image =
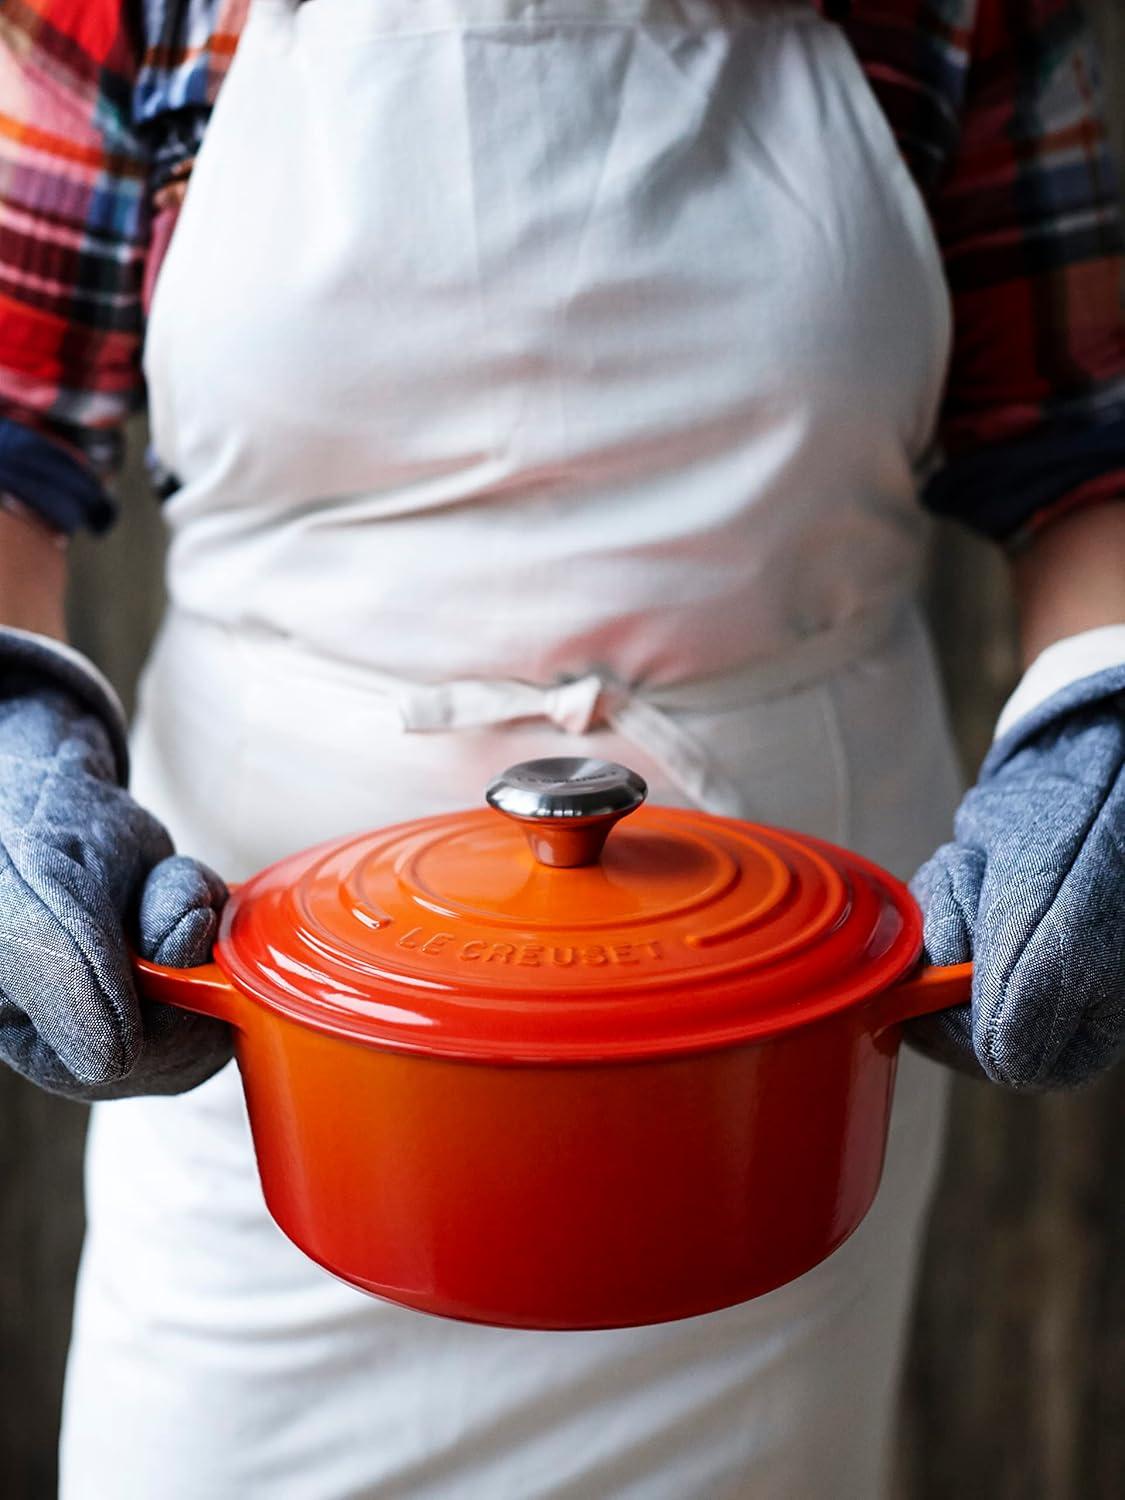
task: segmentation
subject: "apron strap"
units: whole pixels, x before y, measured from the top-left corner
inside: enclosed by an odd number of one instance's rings
[[[827,678],[875,649],[902,624],[910,604],[897,598],[884,606],[811,636],[780,656],[721,676],[662,686],[629,685],[599,671],[544,686],[517,679],[487,678],[424,683],[364,673],[370,685],[389,692],[406,732],[443,732],[505,724],[524,719],[546,719],[572,735],[583,735],[602,725],[613,729],[651,758],[694,806],[720,815],[745,816],[744,797],[707,746],[678,721],[674,712],[739,710],[767,698],[793,692]]]
[[[397,684],[393,694],[403,728],[409,732],[451,731],[508,723],[523,719],[547,719],[572,735],[581,735],[603,725],[614,729],[659,764],[673,784],[695,805],[716,813],[739,816],[742,802],[737,789],[715,764],[706,747],[672,717],[637,692],[594,673],[548,687],[507,679],[468,679],[436,684]]]

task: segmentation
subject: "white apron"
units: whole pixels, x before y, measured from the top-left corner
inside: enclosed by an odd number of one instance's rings
[[[257,0],[213,119],[156,292],[146,351],[155,447],[184,483],[169,505],[171,610],[146,675],[135,743],[134,791],[168,821],[179,845],[236,879],[286,852],[346,830],[473,804],[495,770],[536,754],[597,754],[634,764],[659,800],[757,816],[847,843],[907,876],[945,834],[958,783],[929,647],[912,600],[922,541],[914,478],[930,439],[948,355],[949,310],[926,212],[847,42],[804,7],[672,0]],[[88,1169],[88,1225],[65,1404],[63,1500],[431,1500],[874,1500],[881,1492],[916,1255],[939,1153],[945,1079],[928,1063],[904,1053],[884,1184],[866,1223],[824,1266],[745,1307],[654,1329],[552,1335],[469,1327],[390,1307],[339,1285],[286,1242],[262,1206],[234,1067],[183,1099],[125,1101],[94,1110]]]

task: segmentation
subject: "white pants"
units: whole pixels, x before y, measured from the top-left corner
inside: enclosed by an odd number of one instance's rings
[[[495,1330],[439,1320],[381,1303],[335,1281],[290,1245],[266,1214],[258,1185],[235,1067],[183,1098],[125,1101],[95,1108],[89,1148],[88,1223],[66,1395],[62,1459],[62,1500],[354,1500],[371,1496],[437,1500],[745,1500],[876,1500],[882,1493],[917,1256],[939,1158],[946,1085],[934,1065],[903,1051],[884,1183],[871,1213],[848,1243],[799,1281],[736,1309],[651,1329],[572,1334]],[[517,760],[545,754],[595,754],[631,763],[649,780],[654,801],[678,800],[645,750],[603,729],[578,737],[534,720],[453,734],[405,734],[386,695],[364,692],[355,677],[279,644],[175,617],[166,627],[147,677],[135,747],[135,792],[167,820],[179,845],[236,879],[288,851],[347,830],[475,803],[489,775]],[[927,644],[913,623],[895,641],[827,680],[738,714],[697,715],[693,728],[775,822],[843,841],[905,874],[943,837],[957,786]]]

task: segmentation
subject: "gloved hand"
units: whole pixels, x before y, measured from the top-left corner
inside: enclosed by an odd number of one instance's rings
[[[210,1077],[232,1055],[229,1029],[218,1022],[139,1000],[131,975],[125,923],[136,922],[131,935],[143,956],[181,968],[208,960],[226,890],[221,880],[203,865],[175,855],[164,827],[128,796],[124,718],[112,690],[83,657],[41,637],[0,628],[0,1059],[47,1090],[86,1100],[183,1092]]]
[[[1125,1026],[1125,666],[1106,669],[1072,684],[1023,717],[994,744],[955,818],[955,841],[940,848],[911,884],[923,911],[925,950],[931,962],[946,965],[974,959],[972,1003],[909,1023],[907,1034],[923,1051],[1021,1090],[1080,1085],[1106,1068],[1123,1050]]]

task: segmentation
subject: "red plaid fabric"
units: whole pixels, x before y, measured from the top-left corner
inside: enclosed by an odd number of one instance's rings
[[[1079,0],[821,0],[823,10],[840,18],[931,210],[955,305],[955,345],[942,429],[943,460],[927,490],[927,502],[997,537],[1010,538],[1066,508],[1125,494],[1125,337],[1120,302],[1122,239],[1116,185],[1099,103],[1097,65]],[[64,528],[105,526],[113,514],[104,486],[119,459],[123,418],[144,400],[139,364],[146,268],[151,271],[154,202],[188,169],[238,39],[250,0],[2,0],[0,7],[0,485]]]

